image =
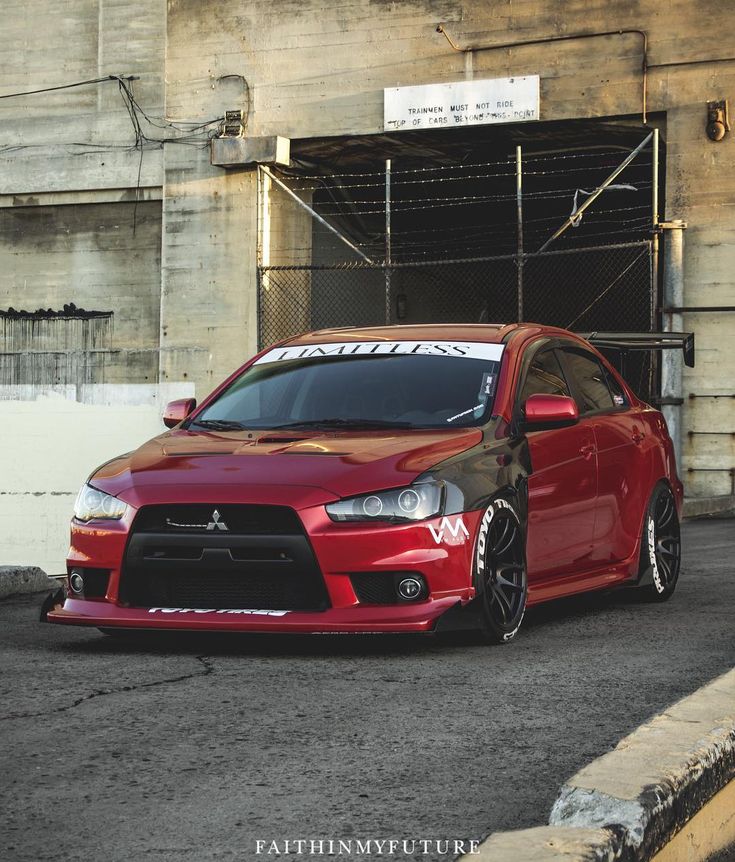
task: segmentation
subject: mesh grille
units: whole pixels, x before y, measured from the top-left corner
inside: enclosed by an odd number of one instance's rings
[[[243,505],[180,504],[144,507],[136,518],[127,547],[121,582],[120,600],[135,607],[182,607],[228,609],[321,610],[329,606],[328,596],[319,566],[296,513],[288,507]],[[215,525],[223,523],[229,528],[224,530]]]
[[[323,587],[307,573],[293,572],[276,575],[241,574],[230,572],[208,572],[171,575],[153,575],[144,579],[138,579],[137,587],[131,597],[132,605],[145,607],[156,606],[224,609],[224,608],[290,610],[322,610],[328,606]]]
[[[382,573],[357,573],[350,575],[353,588],[358,599],[361,603],[374,604],[392,604],[398,602],[395,586],[395,576],[393,572]]]
[[[197,532],[201,533],[214,532],[222,536],[226,532],[236,535],[303,535],[303,528],[295,512],[290,508],[282,506],[191,504],[177,504],[162,506],[148,506],[141,509],[136,517],[134,528],[135,532],[150,532],[179,534]],[[213,522],[213,514],[215,510],[219,513],[219,520],[227,526],[227,532],[215,526],[208,530],[208,525]]]

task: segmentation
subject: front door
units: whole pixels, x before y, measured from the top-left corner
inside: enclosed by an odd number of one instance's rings
[[[527,558],[530,591],[547,586],[548,582],[567,576],[571,578],[589,569],[593,545],[597,488],[597,471],[595,438],[592,424],[583,419],[575,425],[562,428],[527,432],[527,437],[531,466],[528,482],[529,496]],[[555,349],[541,346],[525,363],[517,401],[522,405],[529,396],[536,393],[572,396]]]
[[[575,391],[580,414],[584,421],[594,426],[598,465],[598,500],[595,526],[593,562],[596,567],[616,564],[628,558],[634,552],[641,530],[641,514],[651,479],[646,468],[648,444],[640,408],[631,406],[627,395],[610,370],[591,352],[579,347],[565,346],[560,351],[567,378]]]

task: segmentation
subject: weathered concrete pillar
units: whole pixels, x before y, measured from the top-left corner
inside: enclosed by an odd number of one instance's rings
[[[256,242],[257,188],[255,170],[227,171],[209,165],[209,149],[170,146],[166,152],[165,186],[163,199],[160,382],[194,381],[198,401],[256,350],[257,337],[256,302]]]
[[[687,225],[683,220],[674,220],[660,224],[666,232],[664,255],[664,277],[663,282],[664,330],[668,332],[682,332],[683,316],[681,312],[672,312],[665,309],[684,307],[684,278],[683,235]],[[682,472],[683,357],[677,350],[662,351],[661,383],[663,403],[662,410],[674,445],[679,472]]]

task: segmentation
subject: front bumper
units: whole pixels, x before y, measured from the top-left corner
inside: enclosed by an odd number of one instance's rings
[[[78,599],[67,590],[66,598],[52,602],[44,617],[50,623],[126,629],[316,633],[419,633],[432,631],[442,614],[473,599],[471,580],[472,539],[481,513],[472,512],[410,525],[332,523],[321,504],[296,510],[324,581],[329,606],[322,610],[273,610],[266,607],[213,607],[209,602],[192,607],[162,607],[130,606],[121,587],[123,563],[130,541],[135,509],[122,522],[73,524],[68,568],[95,568],[110,571],[105,597]],[[414,572],[422,576],[430,589],[428,597],[419,601],[390,604],[372,604],[360,601],[352,585],[352,573]]]
[[[236,610],[206,611],[202,609],[154,609],[128,608],[101,601],[66,599],[63,603],[48,612],[46,621],[63,624],[128,629],[229,632],[294,633],[419,633],[432,631],[438,617],[458,603],[457,598],[446,598],[399,606],[359,606],[348,608],[333,608],[320,612]]]

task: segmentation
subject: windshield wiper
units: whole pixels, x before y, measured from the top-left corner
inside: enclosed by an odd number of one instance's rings
[[[411,423],[395,422],[388,420],[354,419],[347,419],[334,417],[317,420],[309,420],[271,426],[271,430],[295,429],[322,429],[339,428],[362,429],[375,429],[388,428],[409,429],[414,427]]]
[[[226,431],[247,430],[245,425],[238,421],[219,419],[201,420],[194,420],[188,427],[195,426],[210,430]]]

